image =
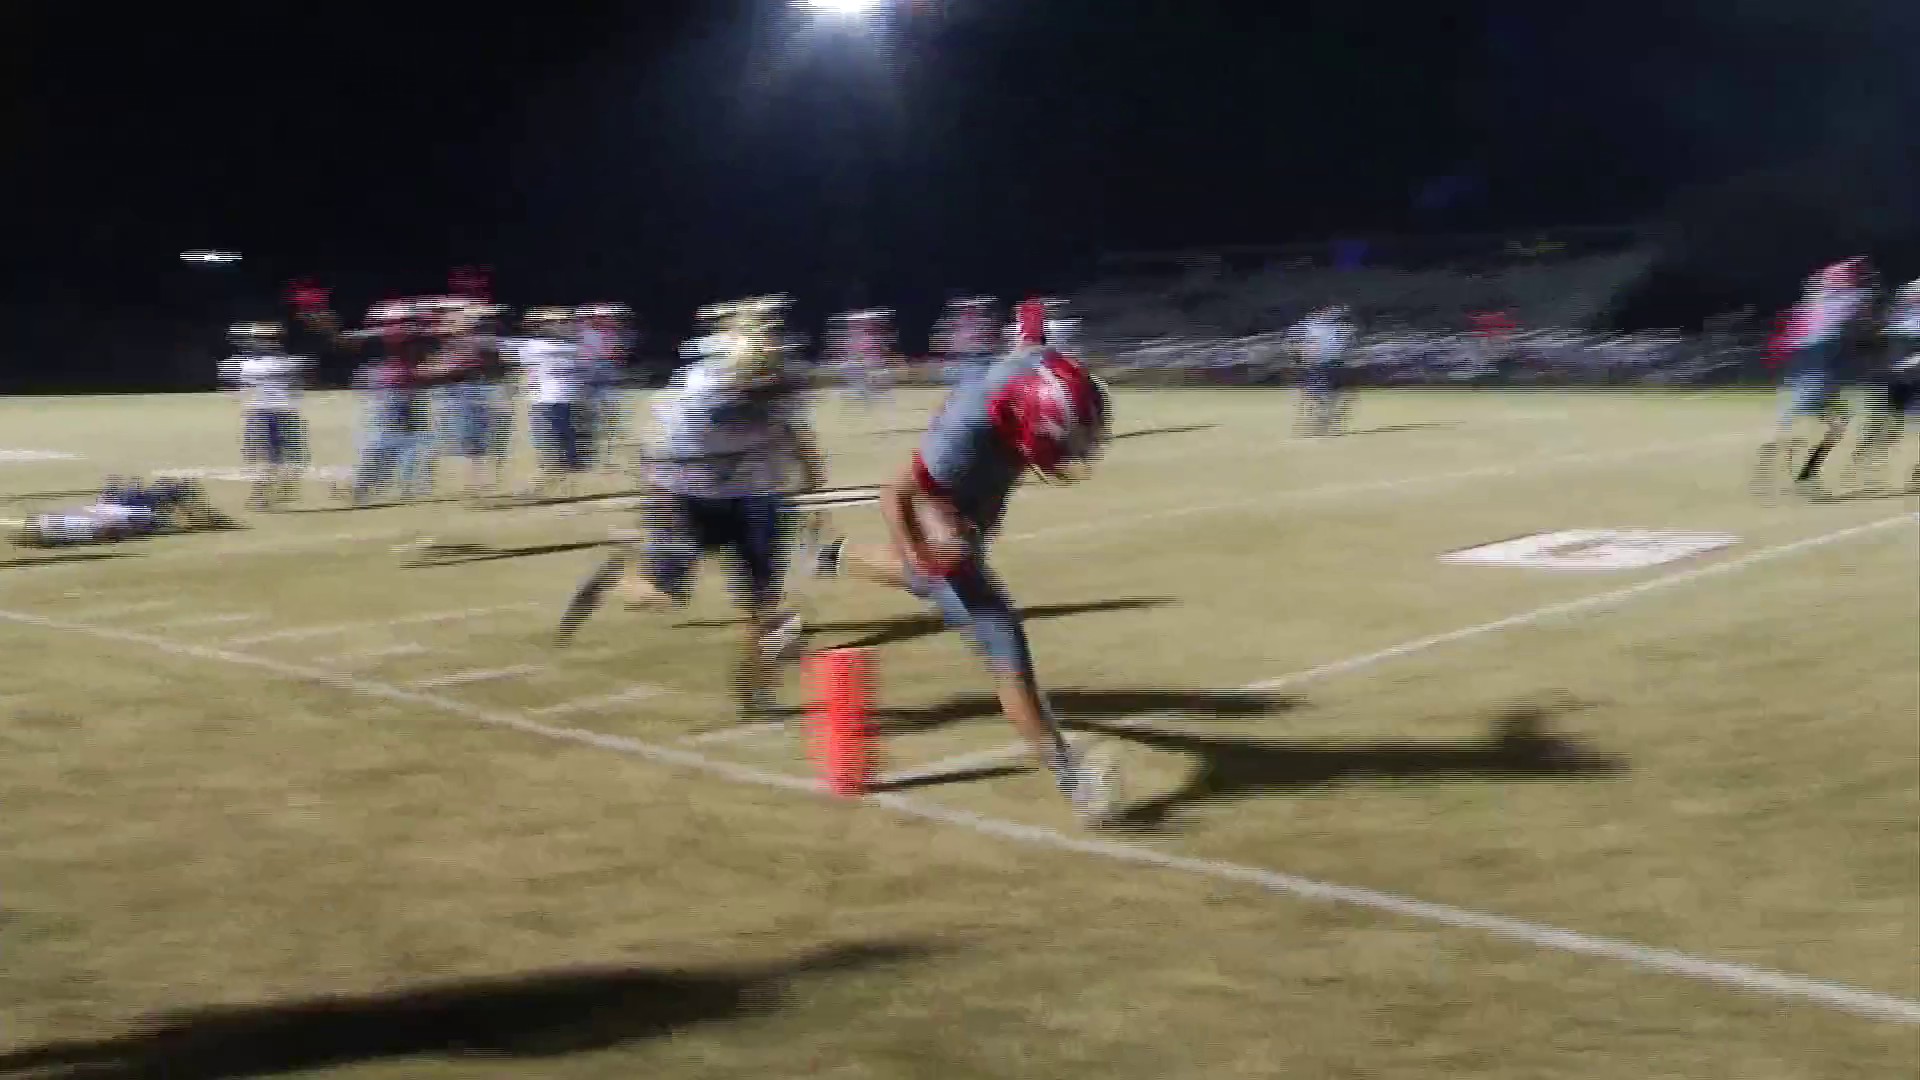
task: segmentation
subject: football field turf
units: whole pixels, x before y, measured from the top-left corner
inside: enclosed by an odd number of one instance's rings
[[[1122,763],[1128,811],[1114,830],[1081,829],[1045,777],[1014,755],[979,663],[908,597],[852,582],[801,582],[812,647],[874,646],[891,790],[854,803],[813,792],[802,723],[743,728],[728,708],[725,675],[736,630],[719,569],[705,571],[691,608],[668,615],[602,610],[567,652],[548,646],[558,611],[617,516],[585,503],[486,511],[453,501],[344,512],[315,481],[297,512],[244,516],[247,529],[0,559],[0,1077],[336,1077],[1373,1077],[1762,1078],[1912,1075],[1920,1038],[1920,499],[1863,491],[1824,501],[1754,499],[1746,475],[1773,401],[1739,394],[1407,392],[1363,396],[1343,438],[1294,439],[1290,397],[1273,391],[1118,391],[1116,442],[1088,483],[1018,493],[995,562],[1019,603],[1057,711]],[[109,473],[236,468],[236,414],[227,398],[6,400],[0,478],[8,518],[80,501]],[[912,391],[874,412],[828,401],[818,416],[835,486],[879,484],[904,461],[934,396]],[[347,463],[352,403],[320,394],[308,406],[317,461]],[[855,539],[882,535],[872,506],[834,515]],[[415,566],[395,549],[430,533],[444,550]],[[214,479],[215,500],[239,512],[243,486]]]

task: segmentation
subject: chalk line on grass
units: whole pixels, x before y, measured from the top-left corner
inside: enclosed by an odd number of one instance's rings
[[[582,712],[591,712],[658,697],[672,692],[657,685],[638,684],[616,692],[592,696],[569,699],[555,704],[528,710],[526,714],[539,718],[547,718]]]
[[[1250,866],[1169,853],[1136,844],[1068,834],[1056,830],[933,805],[891,794],[870,795],[868,802],[906,816],[1034,846],[1242,884],[1307,900],[1348,905],[1458,929],[1475,930],[1539,948],[1598,958],[1735,989],[1815,1005],[1868,1018],[1905,1024],[1920,1024],[1920,1002],[1794,974],[1730,963],[1368,889],[1328,883]],[[435,709],[479,724],[606,750],[744,783],[804,794],[821,794],[822,786],[815,780],[735,763],[627,737],[544,724],[517,712],[489,709],[441,695],[255,655],[177,641],[147,633],[81,624],[25,612],[0,609],[0,620],[107,641],[144,646],[165,654],[243,667],[392,702]]]
[[[549,670],[539,665],[514,665],[500,668],[465,670],[419,680],[410,685],[417,690],[432,690],[526,677]]]
[[[354,651],[317,659],[313,661],[320,666],[331,668],[343,668],[386,659],[424,655],[433,651],[424,646],[416,643],[399,643],[394,645]]]

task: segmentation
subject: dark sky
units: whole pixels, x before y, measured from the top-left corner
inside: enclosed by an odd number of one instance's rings
[[[877,37],[809,31],[782,0],[533,4],[103,5],[26,1],[0,14],[4,107],[9,302],[65,311],[163,305],[194,293],[176,253],[192,246],[244,250],[249,262],[222,285],[265,298],[296,273],[319,276],[356,312],[378,295],[435,289],[458,262],[493,266],[504,298],[517,303],[627,299],[673,335],[693,304],[753,289],[785,289],[816,305],[871,302],[926,309],[949,289],[1011,292],[1061,285],[1098,251],[1319,239],[1346,233],[1629,223],[1658,213],[1675,192],[1750,172],[1849,154],[1873,160],[1913,148],[1915,8],[1908,0],[1675,0],[1641,3],[1337,0],[928,0]]]

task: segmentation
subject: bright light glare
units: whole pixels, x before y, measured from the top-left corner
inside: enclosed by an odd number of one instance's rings
[[[242,257],[239,253],[216,251],[188,251],[181,254],[182,261],[193,263],[219,264],[240,262]]]
[[[796,6],[821,16],[847,18],[858,18],[874,14],[884,7],[886,0],[797,0]]]

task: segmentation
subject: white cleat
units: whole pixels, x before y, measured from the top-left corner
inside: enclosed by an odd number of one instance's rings
[[[760,640],[760,653],[763,662],[770,666],[779,666],[791,663],[799,658],[804,640],[805,621],[799,614],[790,614],[777,626],[763,635]]]
[[[1083,751],[1075,748],[1073,761],[1063,771],[1059,781],[1077,816],[1086,826],[1097,827],[1113,824],[1122,809],[1122,786],[1117,763],[1103,751]]]

